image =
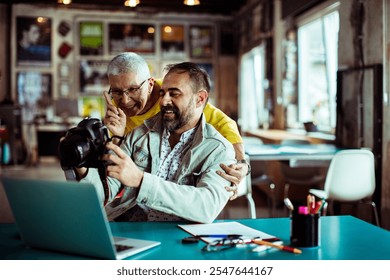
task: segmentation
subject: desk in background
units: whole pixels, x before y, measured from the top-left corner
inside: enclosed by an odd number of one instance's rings
[[[284,197],[284,187],[279,186],[285,186],[285,180],[282,172],[281,171],[280,161],[288,161],[289,167],[298,168],[314,167],[319,168],[320,172],[325,175],[329,166],[330,162],[333,157],[340,149],[332,144],[303,144],[291,145],[269,144],[249,144],[245,144],[245,152],[249,157],[250,161],[268,161],[267,163],[266,174],[271,177],[276,186],[273,199],[275,200],[275,204],[280,204],[280,203]],[[297,196],[301,199],[307,195],[298,191]]]
[[[294,254],[273,249],[262,252],[252,252],[244,247],[231,249],[219,252],[204,252],[200,249],[206,244],[202,242],[195,244],[182,244],[181,239],[189,235],[177,227],[177,223],[169,222],[124,222],[110,223],[113,235],[128,237],[161,241],[161,245],[157,247],[133,256],[128,259],[153,260],[231,260],[248,259],[273,260],[390,260],[390,232],[358,219],[351,216],[327,216],[321,218],[321,247],[303,249],[303,254]],[[84,259],[83,257],[38,250],[29,249],[24,246],[18,235],[16,225],[12,224],[0,224],[0,259]],[[272,218],[273,219],[238,220],[238,222],[253,228],[281,238],[285,244],[289,244],[290,232],[290,218]]]
[[[311,132],[307,133],[307,132],[301,130],[297,131],[292,131],[273,129],[253,129],[249,131],[244,131],[245,135],[259,137],[264,143],[269,144],[280,144],[284,140],[289,139],[293,139],[308,140],[310,143],[315,144],[325,143],[330,144],[334,143],[336,137],[333,135],[317,132]]]
[[[305,165],[306,166],[319,166],[328,165],[330,161],[333,157],[340,149],[334,145],[330,144],[302,144],[290,146],[285,145],[269,144],[258,145],[252,144],[247,144],[245,147],[245,153],[249,156],[251,160],[262,160],[271,161],[290,160],[290,166],[294,166],[296,167]]]

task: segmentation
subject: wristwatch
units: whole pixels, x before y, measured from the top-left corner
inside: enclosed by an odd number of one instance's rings
[[[237,160],[237,163],[243,163],[247,165],[248,167],[248,171],[246,175],[249,175],[251,172],[251,166],[249,162],[245,159],[240,159],[242,160]]]

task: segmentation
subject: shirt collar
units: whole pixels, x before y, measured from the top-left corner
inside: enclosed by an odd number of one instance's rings
[[[184,143],[188,141],[188,139],[194,138],[192,137],[194,136],[197,126],[195,126],[195,127],[188,130],[182,133],[179,140],[180,142],[184,142]],[[165,128],[163,132],[163,137],[168,139],[170,135],[170,132]]]

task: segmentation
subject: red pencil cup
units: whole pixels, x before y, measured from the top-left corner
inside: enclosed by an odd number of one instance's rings
[[[320,214],[301,214],[294,210],[291,214],[291,230],[290,241],[292,246],[301,247],[315,247],[320,246]]]

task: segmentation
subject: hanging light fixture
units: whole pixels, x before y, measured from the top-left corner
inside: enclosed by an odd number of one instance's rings
[[[61,4],[68,5],[72,3],[72,0],[58,0],[58,3]]]
[[[131,7],[135,7],[141,2],[138,0],[127,0],[124,2],[124,6]]]
[[[200,1],[198,0],[184,0],[184,4],[189,6],[193,6],[201,4],[200,3]]]

